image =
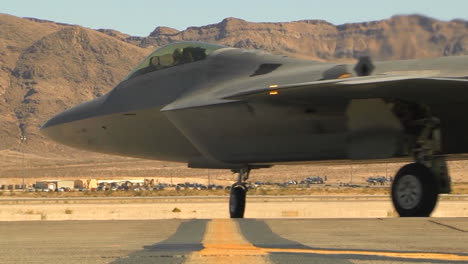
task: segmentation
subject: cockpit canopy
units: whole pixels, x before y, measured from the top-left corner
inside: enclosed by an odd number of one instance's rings
[[[151,72],[194,62],[204,60],[214,51],[222,48],[226,48],[225,46],[198,42],[179,42],[170,44],[156,50],[143,60],[126,78],[126,80]]]

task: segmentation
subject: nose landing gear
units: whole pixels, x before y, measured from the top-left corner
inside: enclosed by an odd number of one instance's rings
[[[244,216],[246,201],[246,194],[248,189],[245,182],[248,180],[250,169],[241,169],[233,172],[238,173],[238,178],[237,182],[232,185],[230,193],[229,210],[231,218],[243,218]]]

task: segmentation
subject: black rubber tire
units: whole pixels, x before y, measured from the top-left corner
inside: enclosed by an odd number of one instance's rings
[[[437,204],[438,196],[438,187],[436,179],[431,170],[422,164],[414,163],[403,166],[399,171],[398,171],[392,184],[392,200],[394,207],[400,216],[401,217],[429,217]],[[410,178],[419,182],[421,188],[419,197],[416,201],[414,206],[404,206],[401,201],[403,196],[400,191],[400,200],[398,197],[398,186],[403,186],[404,182],[399,182],[406,176],[406,180],[410,176],[415,176]]]
[[[232,186],[230,193],[229,209],[231,218],[243,218],[245,209],[247,188],[243,185],[236,184]]]

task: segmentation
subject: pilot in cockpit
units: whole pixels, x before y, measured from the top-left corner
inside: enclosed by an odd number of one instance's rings
[[[184,48],[183,53],[183,57],[184,63],[189,63],[194,61],[192,53],[192,49],[194,48],[188,47],[186,48]]]
[[[182,42],[178,43],[172,43],[156,50],[136,67],[124,80],[128,80],[152,72],[169,68],[176,66],[204,60],[212,53],[216,50],[225,48],[225,46],[196,42]]]
[[[183,50],[182,48],[179,48],[175,49],[172,55],[173,57],[173,63],[174,67],[176,65],[182,64],[184,63],[183,54]]]
[[[161,64],[160,57],[158,56],[156,56],[151,58],[149,63],[149,67],[147,71],[148,72],[150,72],[158,70],[163,68],[163,66]]]

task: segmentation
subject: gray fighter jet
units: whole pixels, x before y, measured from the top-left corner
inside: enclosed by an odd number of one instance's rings
[[[240,218],[244,215],[248,176],[252,169],[267,168],[277,164],[321,162],[351,163],[356,162],[383,162],[407,160],[413,162],[401,168],[394,178],[392,189],[392,202],[401,217],[428,217],[435,207],[439,193],[450,193],[450,180],[446,163],[446,159],[463,159],[468,150],[468,56],[418,60],[374,62],[364,56],[354,65],[316,62],[273,55],[257,50],[247,50],[196,42],[181,42],[162,47],[151,54],[108,94],[60,113],[44,124],[41,131],[51,139],[70,146],[91,151],[151,159],[182,162],[193,168],[230,169],[238,174],[238,179],[231,189],[229,210],[232,218]]]

